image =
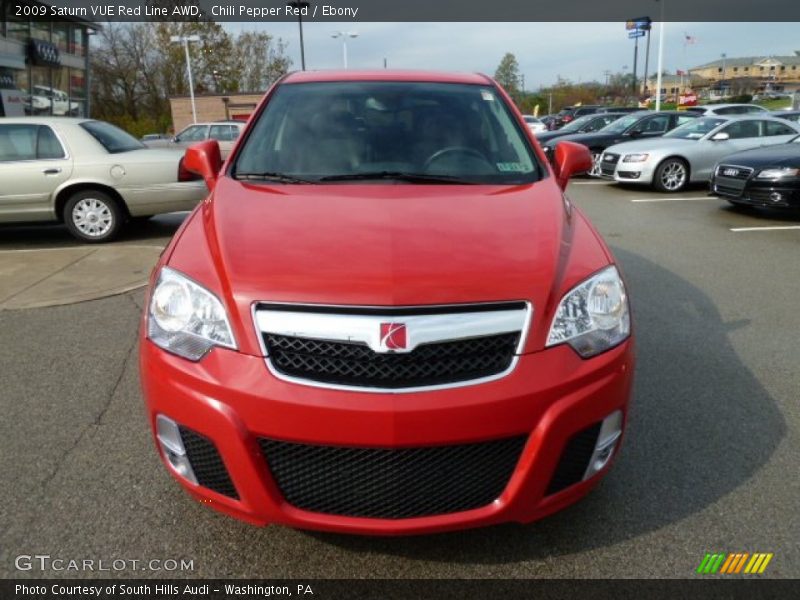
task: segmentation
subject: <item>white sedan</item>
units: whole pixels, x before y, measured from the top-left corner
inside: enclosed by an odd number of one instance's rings
[[[86,242],[103,242],[111,240],[128,219],[148,217],[159,213],[190,210],[207,195],[206,185],[200,178],[184,169],[182,163],[183,149],[148,149],[131,135],[106,122],[86,119],[50,117],[0,118],[0,223],[62,221],[74,236]]]
[[[532,115],[523,115],[523,119],[533,134],[546,132],[548,131],[547,127],[541,120],[536,117]]]

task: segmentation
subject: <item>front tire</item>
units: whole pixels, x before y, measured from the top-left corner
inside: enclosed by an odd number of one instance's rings
[[[112,240],[119,232],[122,226],[124,218],[121,209],[115,200],[105,192],[90,189],[77,192],[70,197],[66,203],[63,216],[65,224],[72,235],[82,241],[89,243],[100,243]]]
[[[653,187],[658,191],[665,193],[676,193],[681,191],[685,188],[689,181],[689,166],[683,159],[677,158],[668,158],[661,163],[656,170],[653,181]]]

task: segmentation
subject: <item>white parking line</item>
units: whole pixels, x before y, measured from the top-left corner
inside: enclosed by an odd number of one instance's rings
[[[718,201],[719,199],[713,196],[705,196],[701,197],[676,197],[654,198],[647,198],[631,199],[630,202],[637,203],[650,203],[661,202],[684,201],[714,200]]]
[[[751,227],[731,228],[730,231],[735,232],[767,231],[784,230],[800,230],[800,225],[796,226],[773,226]]]

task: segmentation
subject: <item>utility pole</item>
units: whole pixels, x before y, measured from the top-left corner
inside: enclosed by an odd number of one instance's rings
[[[648,26],[647,35],[646,56],[645,60],[644,77],[644,92],[646,93],[649,87],[649,60],[650,44],[650,40],[651,28]]]
[[[633,69],[632,90],[634,95],[637,95],[637,71],[638,49],[638,37],[636,37],[635,40],[634,58],[633,63]]]
[[[304,49],[303,27],[302,20],[302,13],[304,9],[308,9],[309,5],[309,1],[299,0],[295,0],[288,2],[288,6],[298,10],[299,36],[300,38],[301,67],[304,72],[306,68]]]

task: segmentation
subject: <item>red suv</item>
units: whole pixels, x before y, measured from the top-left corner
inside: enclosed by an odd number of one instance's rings
[[[272,86],[224,165],[214,140],[189,148],[184,165],[207,180],[211,195],[187,219],[156,265],[147,296],[140,349],[142,384],[156,444],[169,471],[196,497],[222,511],[256,524],[280,523],[305,528],[376,534],[424,533],[510,521],[530,522],[572,503],[596,484],[619,449],[630,393],[634,361],[627,294],[613,256],[583,214],[563,194],[569,177],[592,166],[586,148],[568,142],[557,145],[551,167],[506,93],[487,76],[415,72],[349,72],[291,73]]]

